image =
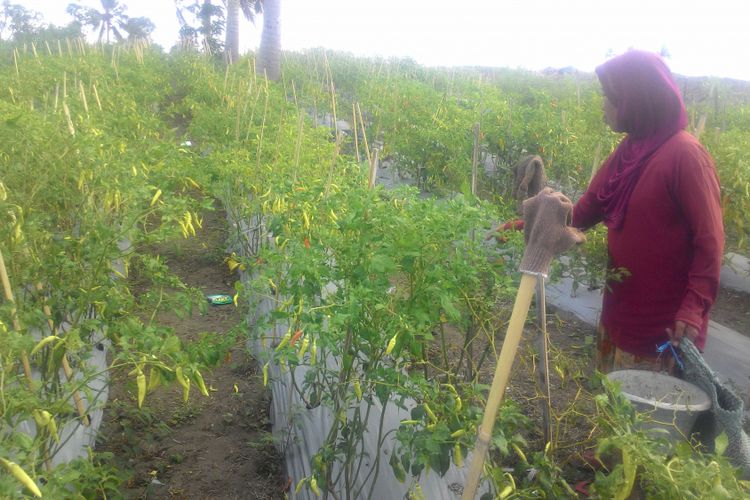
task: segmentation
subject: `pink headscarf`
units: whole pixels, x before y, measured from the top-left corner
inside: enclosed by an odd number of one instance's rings
[[[665,141],[687,126],[687,115],[682,97],[669,69],[658,55],[642,51],[631,50],[595,68],[605,95],[617,109],[618,123],[627,134],[617,147],[609,165],[613,172],[609,180],[596,195],[602,204],[605,225],[612,230],[622,227],[628,202],[647,161]]]

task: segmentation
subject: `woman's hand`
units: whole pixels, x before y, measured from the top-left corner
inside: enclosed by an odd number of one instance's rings
[[[689,339],[694,342],[698,338],[699,332],[697,328],[680,320],[676,320],[674,330],[668,328],[667,332],[673,346],[678,347],[684,337],[690,338]]]

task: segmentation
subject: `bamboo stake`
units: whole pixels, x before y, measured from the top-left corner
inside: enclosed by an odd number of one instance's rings
[[[72,121],[69,109],[65,101],[63,101],[63,109],[65,116],[69,132],[72,136],[74,136],[76,132]]]
[[[11,311],[13,326],[16,331],[20,332],[21,326],[18,318],[12,289],[2,253],[0,250],[0,278],[2,281],[5,297],[12,307]],[[33,378],[29,361],[26,353],[22,350],[21,355],[22,363],[29,390],[34,391]],[[52,468],[49,456],[49,451],[45,445],[44,454],[44,462],[46,468],[49,472]],[[36,434],[39,435],[42,429],[36,423]]]
[[[46,40],[45,43],[48,53],[48,55],[53,56],[51,48],[48,42]]]
[[[498,359],[494,376],[481,426],[478,433],[472,460],[463,491],[462,500],[474,500],[479,484],[485,457],[488,450],[498,409],[503,399],[518,346],[520,341],[528,311],[537,281],[537,274],[523,273],[521,279],[504,342]]]
[[[63,55],[62,47],[61,42],[58,38],[57,43],[58,53],[61,58]]]
[[[551,400],[551,394],[549,378],[549,362],[548,335],[546,325],[546,307],[545,284],[544,276],[542,274],[538,279],[536,290],[536,298],[538,333],[537,347],[541,358],[537,370],[537,378],[539,383],[544,391],[544,404],[542,408],[542,414],[544,437],[545,443],[551,443],[552,435],[552,424],[551,417],[552,413]]]
[[[92,84],[92,87],[96,102],[97,102],[98,109],[101,111],[102,109],[101,101],[100,100],[97,89],[95,84]]]
[[[19,332],[21,331],[21,326],[18,318],[13,294],[3,256],[0,250],[0,278],[2,281],[5,299],[11,304],[11,312],[14,329]],[[31,367],[26,353],[22,351],[21,356],[22,363],[29,390],[33,390],[33,381]]]
[[[254,117],[261,91],[262,89],[258,85],[256,94],[253,103],[253,107],[250,118],[248,124],[247,131],[245,137],[245,143],[249,140],[251,131],[254,124]]]
[[[90,422],[78,390],[76,389],[73,393],[73,398],[78,412],[84,426],[89,426]],[[46,317],[52,335],[57,336],[57,331],[52,318],[52,313],[50,308],[45,299],[43,310]],[[67,358],[67,354],[63,354],[62,361],[62,366],[66,377],[69,382],[73,381],[73,372],[70,366]],[[43,287],[41,283],[37,283],[36,288],[39,292],[43,291]]]
[[[477,186],[478,168],[479,146],[480,124],[476,123],[474,126],[474,140],[473,147],[472,164],[471,187],[471,191],[472,195],[476,196]]]
[[[296,90],[295,82],[293,80],[291,81],[293,97],[295,106],[295,107],[299,112],[299,104],[297,95]]]
[[[229,76],[229,65],[226,66],[223,87],[223,95],[226,96],[227,94],[227,88]]]
[[[326,72],[328,79],[332,105],[332,113],[334,128],[334,136],[337,142],[339,139],[339,133],[337,120],[336,101],[335,88],[329,63],[327,58],[326,51],[323,52]]]
[[[373,163],[372,162],[370,151],[367,139],[366,131],[364,126],[364,122],[362,116],[361,109],[358,102],[357,104],[357,108],[359,119],[360,127],[362,131],[363,138],[365,150],[367,157],[368,161],[368,165]]]
[[[258,141],[256,159],[256,164],[257,168],[260,168],[261,160],[261,155],[263,142],[265,131],[265,127],[267,115],[269,98],[268,86],[266,78],[265,99],[263,117],[261,125],[261,129]]]
[[[294,168],[293,177],[293,187],[297,181],[297,175],[299,167],[301,147],[302,143],[303,132],[304,122],[304,114],[300,109],[299,113],[298,126],[297,140],[295,148]]]
[[[375,186],[378,168],[378,164],[379,148],[375,148],[374,152],[373,161],[370,166],[369,175],[369,181],[368,186],[371,190]]]
[[[281,146],[283,133],[284,129],[284,125],[286,121],[286,107],[282,107],[278,123],[277,135],[275,144],[276,148],[275,154],[273,162],[276,164],[281,156]]]
[[[241,91],[238,91],[237,94],[236,108],[235,127],[235,141],[239,143],[240,137],[240,128],[241,120],[244,110],[242,103],[242,99],[243,97]]]
[[[82,80],[78,80],[79,86],[80,94],[84,108],[86,115],[87,118],[89,118],[89,110],[87,100],[85,93],[85,91]]]
[[[703,134],[705,130],[707,118],[707,114],[704,113],[699,119],[699,121],[696,129],[694,134],[697,139],[701,139],[700,138]]]
[[[353,124],[352,126],[354,139],[355,147],[357,162],[359,165],[361,162],[361,157],[359,149],[358,136],[357,117],[355,104],[353,101],[352,106]]]
[[[20,81],[20,76],[18,67],[18,63],[17,58],[18,60],[18,54],[17,49],[14,48],[13,53],[13,57],[15,69],[16,76]]]
[[[333,178],[333,173],[336,167],[340,149],[341,139],[341,135],[338,128],[337,117],[335,88],[329,62],[325,50],[323,52],[326,73],[328,78],[331,101],[332,116],[334,127],[334,136],[335,138],[333,156],[325,189],[325,197],[327,198]]]

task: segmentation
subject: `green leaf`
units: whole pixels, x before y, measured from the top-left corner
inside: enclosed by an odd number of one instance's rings
[[[509,445],[508,441],[504,435],[497,435],[493,437],[492,444],[496,446],[502,455],[507,455],[509,451],[508,445]]]
[[[455,321],[459,320],[461,316],[459,311],[453,304],[449,296],[445,295],[441,295],[440,298],[441,306],[445,311],[447,316],[450,320]]]
[[[691,445],[686,441],[679,441],[675,446],[675,450],[678,457],[682,459],[687,459],[691,457],[693,453],[693,449]]]

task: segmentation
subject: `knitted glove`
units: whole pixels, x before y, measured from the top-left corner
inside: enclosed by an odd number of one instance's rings
[[[560,192],[556,192],[549,188],[544,188],[539,194],[524,201],[523,206],[526,249],[522,258],[521,267],[521,272],[547,274],[552,258],[556,255],[565,251],[574,245],[585,241],[585,236],[577,229],[567,226],[571,221],[573,203]]]

